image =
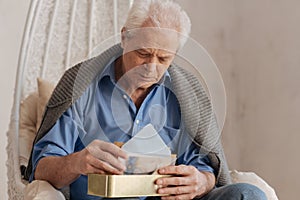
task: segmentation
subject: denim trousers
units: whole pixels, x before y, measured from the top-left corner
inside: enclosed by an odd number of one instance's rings
[[[255,186],[250,184],[244,183],[237,183],[235,184],[231,184],[224,186],[216,188],[215,188],[206,195],[200,198],[196,198],[194,199],[201,200],[267,200],[267,198],[265,194],[262,190]],[[159,197],[149,197],[145,199],[148,200],[157,200],[161,198]]]
[[[198,198],[198,200],[267,200],[267,198],[264,192],[257,187],[253,185],[245,183],[235,183],[237,184],[232,184],[220,187],[214,189],[202,198]]]

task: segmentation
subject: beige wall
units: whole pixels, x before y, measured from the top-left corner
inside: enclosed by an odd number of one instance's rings
[[[18,57],[24,26],[29,5],[29,0],[25,0],[20,1],[16,0],[1,0],[0,3],[0,56],[1,63],[0,66],[1,73],[0,74],[0,90],[1,94],[0,107],[0,186],[0,199],[8,199],[7,190],[7,177],[6,172],[7,170],[5,165],[7,157],[6,150],[7,141],[6,134],[8,127],[12,105],[13,99],[13,92],[17,67]]]
[[[299,171],[300,157],[297,153],[297,148],[300,137],[299,133],[300,129],[299,121],[300,117],[300,42],[299,38],[300,34],[300,15],[299,11],[300,5],[300,1],[261,1],[255,0],[252,5],[248,0],[239,6],[240,10],[239,15],[241,31],[237,37],[238,49],[236,63],[239,68],[239,90],[238,99],[245,105],[238,110],[242,114],[241,127],[244,137],[244,143],[247,144],[243,149],[244,155],[249,158],[243,160],[242,168],[247,170],[257,168],[257,171],[277,188],[280,199],[297,199],[298,193],[300,173]]]
[[[231,169],[238,169],[244,171],[254,171],[261,176],[271,185],[275,188],[279,198],[284,200],[297,199],[300,174],[299,170],[300,158],[298,149],[300,138],[300,104],[300,11],[300,1],[294,0],[283,0],[279,1],[267,0],[229,0],[225,1],[217,0],[204,1],[194,0],[179,0],[189,13],[192,19],[193,25],[192,36],[205,46],[219,67],[224,79],[228,101],[227,119],[223,135],[227,155]]]

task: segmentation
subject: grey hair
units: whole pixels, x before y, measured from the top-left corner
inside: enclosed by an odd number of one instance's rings
[[[190,33],[191,29],[191,24],[190,19],[186,13],[178,4],[171,0],[135,0],[133,3],[131,8],[128,14],[127,19],[124,25],[126,30],[130,30],[138,28],[141,28],[144,22],[149,19],[154,23],[156,27],[171,29],[180,32],[179,47],[183,47]]]

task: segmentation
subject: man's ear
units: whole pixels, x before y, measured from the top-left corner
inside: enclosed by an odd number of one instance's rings
[[[121,32],[121,46],[124,50],[124,45],[126,37],[126,28],[124,27],[122,27]]]

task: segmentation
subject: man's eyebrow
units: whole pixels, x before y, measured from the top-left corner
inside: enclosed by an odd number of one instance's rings
[[[141,47],[136,46],[133,51],[137,51],[150,52],[146,50],[148,49],[147,48]]]
[[[162,53],[160,57],[173,57],[174,55],[174,53],[170,52],[164,52],[166,53]]]
[[[158,57],[165,59],[168,59],[172,57],[172,55],[162,55]]]
[[[160,57],[164,58],[168,58],[174,56],[175,53],[174,53],[170,51],[164,50],[166,52],[162,52]],[[145,52],[150,53],[153,51],[151,50],[153,49],[142,46],[138,46],[140,47],[136,47],[135,51],[141,51]]]
[[[146,52],[150,51],[146,48],[140,47],[135,50],[144,51],[148,51]]]
[[[142,46],[138,44],[134,45],[134,47],[135,50],[143,49],[147,49],[147,47],[146,46]]]

